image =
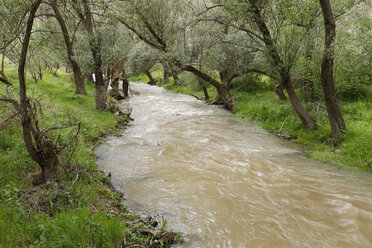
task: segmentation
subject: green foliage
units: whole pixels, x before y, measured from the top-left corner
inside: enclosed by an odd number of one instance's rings
[[[32,245],[36,247],[108,247],[119,246],[123,239],[125,227],[123,222],[119,219],[110,217],[103,213],[92,213],[89,208],[83,208],[59,213],[51,220],[49,220],[48,216],[42,215],[37,216],[34,223],[29,230],[31,239],[36,241]]]
[[[37,84],[28,78],[28,93],[40,99],[44,111],[40,119],[41,126],[45,128],[56,125],[64,125],[69,117],[81,121],[81,127],[79,141],[74,152],[68,150],[61,159],[59,174],[59,183],[54,183],[41,187],[34,187],[32,183],[34,176],[40,173],[38,167],[27,152],[22,138],[21,127],[18,121],[12,121],[0,130],[0,230],[6,230],[0,232],[0,247],[119,247],[123,241],[125,232],[128,242],[137,242],[146,246],[148,236],[132,230],[125,221],[138,217],[133,213],[127,212],[127,208],[119,203],[120,198],[118,193],[106,190],[104,185],[110,182],[105,176],[97,172],[97,168],[94,153],[95,146],[104,141],[105,134],[114,134],[120,130],[115,127],[120,118],[108,112],[103,112],[95,110],[94,93],[94,85],[87,84],[88,96],[75,95],[73,84],[69,79],[69,74],[58,73],[58,79],[47,72],[44,79]],[[103,198],[108,203],[107,208],[100,211],[92,212],[92,207],[98,200]],[[16,67],[6,64],[7,74],[14,82],[17,76]],[[71,133],[67,129],[52,134],[55,138],[60,133],[63,140],[67,141]],[[0,106],[1,114],[1,120],[9,114],[9,108],[1,102]],[[0,94],[4,93],[0,87]],[[15,91],[18,86],[15,82]]]
[[[244,92],[234,91],[233,94],[237,101],[237,106],[233,109],[237,116],[252,120],[257,124],[265,129],[274,133],[280,131],[282,135],[290,137],[297,137],[294,142],[304,145],[309,156],[314,159],[331,163],[343,168],[359,170],[372,171],[372,135],[371,125],[372,121],[372,115],[370,110],[372,106],[371,98],[372,94],[368,92],[368,97],[353,102],[341,101],[340,103],[347,126],[347,132],[339,139],[332,139],[327,117],[325,107],[318,103],[307,104],[306,107],[316,119],[318,126],[318,130],[314,131],[304,128],[298,119],[289,102],[281,102],[273,91],[262,91]]]
[[[337,93],[340,99],[347,101],[356,101],[365,98],[368,94],[369,87],[364,84],[357,82],[344,82],[346,81],[336,84],[336,87]]]
[[[271,82],[269,78],[260,76],[256,74],[252,73],[239,77],[234,79],[231,84],[231,89],[238,91],[248,92],[257,91],[263,91],[274,90],[274,84],[272,83]]]

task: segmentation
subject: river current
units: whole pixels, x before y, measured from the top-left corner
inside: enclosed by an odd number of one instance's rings
[[[339,170],[333,166],[311,160],[305,157],[298,145],[277,138],[263,130],[246,121],[242,120],[220,107],[207,105],[193,97],[173,93],[157,87],[131,83],[131,88],[140,93],[123,102],[131,106],[134,120],[121,137],[114,137],[96,149],[99,168],[111,173],[113,182],[116,188],[125,193],[128,205],[134,209],[162,215],[167,219],[169,229],[184,233],[185,241],[180,247],[350,247],[372,247],[372,174]]]

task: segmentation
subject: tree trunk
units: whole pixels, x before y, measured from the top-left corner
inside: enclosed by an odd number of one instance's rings
[[[202,88],[203,90],[205,102],[206,100],[208,103],[209,99],[209,96],[207,88],[204,84]]]
[[[96,92],[95,96],[96,108],[100,110],[106,110],[108,109],[107,94],[106,96],[107,90],[102,71],[98,69],[98,71],[96,68],[95,76],[96,74],[96,79],[95,88]]]
[[[163,64],[164,74],[164,84],[168,84],[169,82],[169,66],[167,64]]]
[[[228,70],[223,70],[219,72],[221,82],[226,86],[226,90],[230,91],[231,87],[231,83],[232,81],[236,76],[231,74]]]
[[[289,80],[290,80],[288,75],[288,81],[284,82],[283,84],[287,92],[293,107],[300,119],[304,125],[312,130],[316,130],[318,128],[314,119],[307,111],[303,106],[297,95],[297,94],[292,84]]]
[[[44,182],[50,179],[53,179],[57,172],[57,168],[58,160],[57,156],[58,152],[55,144],[46,140],[40,132],[37,119],[32,120],[31,118],[35,118],[36,113],[32,112],[35,109],[31,105],[30,99],[28,99],[26,90],[25,69],[26,62],[29,45],[36,11],[37,11],[42,1],[43,0],[37,0],[31,5],[24,39],[23,40],[22,47],[18,69],[18,73],[20,90],[20,104],[22,121],[23,137],[26,147],[31,157],[40,167],[42,171],[41,178],[41,182]],[[35,126],[33,126],[32,122],[34,120]],[[33,142],[37,143],[35,146]]]
[[[75,59],[74,60],[73,44],[70,38],[66,23],[61,14],[57,6],[57,5],[56,1],[53,1],[51,5],[56,17],[62,31],[66,47],[69,62],[70,62],[74,74],[75,88],[75,94],[87,95],[85,94],[87,94],[84,81],[84,78],[79,65]]]
[[[75,10],[76,10],[81,20],[84,24],[86,30],[89,36],[89,43],[94,63],[95,83],[96,97],[95,95],[96,104],[96,108],[100,110],[106,110],[108,107],[107,96],[106,94],[107,90],[107,86],[105,83],[102,70],[102,48],[101,39],[99,35],[95,35],[93,27],[93,17],[89,7],[87,0],[82,0],[85,13],[85,17],[81,12],[81,11],[77,6]]]
[[[220,73],[219,74],[221,82],[226,84],[228,80],[229,76],[229,74],[227,70],[222,70],[218,72]]]
[[[172,71],[172,77],[173,75],[175,85],[181,85],[179,78],[176,72],[174,71]]]
[[[128,97],[129,95],[128,90],[129,92],[129,83],[127,79],[125,78],[123,78],[123,87],[122,85],[123,89],[123,92],[125,97]]]
[[[344,121],[341,110],[338,105],[337,96],[334,85],[333,69],[334,59],[334,45],[336,34],[336,26],[334,17],[332,11],[331,5],[329,0],[319,0],[322,9],[324,21],[325,31],[325,45],[322,64],[321,66],[322,70],[321,75],[322,86],[324,94],[325,102],[329,120],[332,133],[333,137],[337,137],[341,136],[346,129],[345,121]]]
[[[186,66],[185,66],[181,69],[188,71],[192,73],[200,78],[205,81],[212,84],[217,90],[220,98],[223,102],[226,109],[232,110],[235,106],[235,102],[232,97],[230,93],[225,88],[222,84],[208,75],[200,71],[194,67],[190,65]]]
[[[286,95],[285,95],[281,86],[279,85],[281,84],[276,84],[275,89],[275,91],[281,101],[286,101],[287,99]]]
[[[147,71],[146,69],[145,73],[148,77],[150,81],[147,83],[150,85],[156,85],[156,83],[154,79],[148,69]]]
[[[1,67],[1,71],[4,72],[5,64],[5,48],[2,54]]]
[[[291,102],[299,118],[300,118],[304,125],[313,130],[317,128],[315,121],[306,110],[302,105],[298,98],[297,94],[294,89],[291,81],[289,72],[290,70],[290,66],[284,63],[281,58],[278,52],[274,42],[270,33],[262,17],[259,9],[257,5],[257,0],[249,0],[252,10],[252,16],[253,20],[256,24],[262,36],[263,42],[264,42],[269,55],[271,58],[273,64],[281,77],[281,85],[287,92],[289,96]]]

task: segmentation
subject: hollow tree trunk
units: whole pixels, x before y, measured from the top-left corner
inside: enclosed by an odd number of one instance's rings
[[[200,71],[194,67],[190,65],[186,66],[185,66],[181,69],[188,71],[205,81],[212,84],[217,90],[218,94],[220,98],[223,102],[226,109],[232,110],[235,106],[235,102],[232,97],[230,93],[225,88],[222,84],[208,75]]]
[[[148,69],[147,71],[146,69],[145,73],[148,77],[150,81],[147,83],[150,85],[155,85],[156,83],[154,79]]]
[[[333,69],[334,59],[334,45],[336,34],[336,26],[334,17],[332,11],[331,5],[329,0],[319,0],[322,9],[324,21],[325,31],[325,45],[323,59],[321,67],[322,68],[321,77],[322,84],[327,112],[333,137],[339,137],[346,129],[345,121],[344,121],[341,110],[338,105],[337,96],[334,85]]]
[[[286,101],[287,99],[286,95],[285,95],[281,86],[279,85],[281,84],[277,84],[275,87],[275,91],[281,101]]]
[[[74,60],[73,44],[70,38],[66,23],[58,8],[57,3],[56,1],[52,1],[51,4],[53,11],[62,31],[65,43],[67,53],[69,62],[70,62],[73,72],[74,76],[75,88],[75,94],[87,95],[85,94],[87,94],[84,81],[84,77],[81,71],[81,69],[79,65],[75,59]]]

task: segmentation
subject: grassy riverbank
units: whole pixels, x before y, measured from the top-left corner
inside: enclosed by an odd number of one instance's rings
[[[294,138],[293,141],[304,146],[306,154],[313,159],[333,164],[343,169],[367,171],[372,172],[372,91],[371,87],[365,89],[365,96],[355,101],[345,100],[340,99],[340,105],[342,109],[347,126],[347,132],[340,139],[335,139],[331,138],[331,133],[324,104],[314,103],[306,104],[306,107],[316,119],[318,126],[318,130],[314,131],[304,128],[302,124],[296,115],[290,103],[280,101],[274,92],[273,85],[264,79],[251,78],[249,79],[238,79],[233,82],[233,89],[231,92],[237,103],[234,112],[237,116],[251,121],[268,131],[283,137]],[[179,86],[175,85],[172,78],[167,85],[158,84],[172,91],[187,94],[192,94],[202,98],[203,92],[195,86],[197,84],[186,84]],[[207,87],[210,94],[211,102],[217,98],[217,93],[213,87]],[[148,82],[148,78],[144,75],[142,75],[131,79],[135,81]],[[162,73],[156,70],[152,75],[161,82]],[[183,76],[190,77],[190,73]]]
[[[150,220],[145,220],[128,211],[126,207],[120,203],[123,196],[112,188],[109,178],[98,171],[94,154],[94,148],[99,144],[105,141],[104,137],[118,133],[127,121],[124,117],[119,117],[109,112],[103,112],[95,110],[94,95],[94,85],[87,83],[88,96],[74,95],[74,87],[69,74],[60,74],[57,78],[46,72],[43,79],[36,84],[33,80],[27,78],[28,93],[41,100],[43,113],[40,117],[40,124],[43,128],[58,125],[64,125],[68,124],[68,118],[81,121],[81,128],[77,145],[75,149],[68,149],[61,159],[57,182],[49,183],[39,186],[34,186],[33,181],[40,172],[38,167],[32,160],[26,150],[22,137],[19,120],[14,119],[0,126],[0,247],[124,247],[136,244],[148,247],[167,247],[172,240],[179,239],[178,235],[165,231],[165,223],[159,223],[160,230],[153,227],[158,223]],[[13,94],[17,96],[17,75],[15,66],[7,64],[5,73],[14,85]],[[0,124],[10,113],[10,108],[0,102]],[[62,134],[62,140],[67,141],[75,134],[70,130],[62,130],[53,135]],[[4,89],[0,87],[0,94],[4,94]]]

